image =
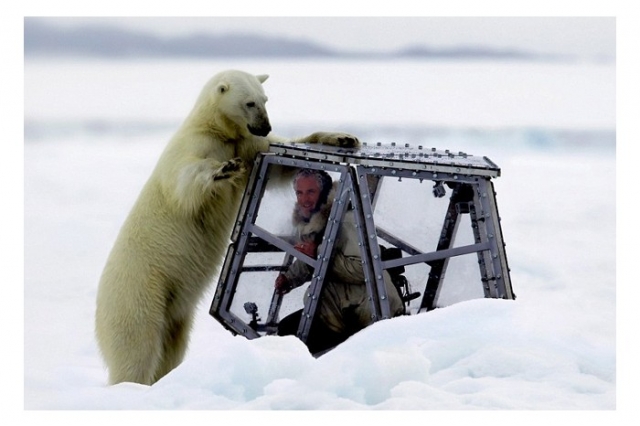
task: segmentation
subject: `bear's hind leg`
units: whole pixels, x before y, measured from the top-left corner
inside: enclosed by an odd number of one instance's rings
[[[191,328],[192,321],[190,317],[184,318],[169,318],[167,322],[162,345],[162,353],[160,361],[153,378],[154,382],[159,380],[171,371],[181,363],[184,357],[188,345],[189,335]]]
[[[121,339],[117,348],[111,352],[111,356],[107,358],[107,364],[109,371],[109,382],[111,385],[123,382],[132,382],[146,385],[150,385],[154,383],[154,376],[156,371],[162,360],[162,335],[160,327],[141,327],[134,331],[135,336],[129,336],[129,339]],[[123,334],[132,332],[126,330]]]

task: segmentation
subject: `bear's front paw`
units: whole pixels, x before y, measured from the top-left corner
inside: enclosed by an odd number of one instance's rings
[[[341,147],[350,148],[360,147],[360,142],[358,138],[352,135],[346,134],[340,134],[336,135],[336,145]]]
[[[356,148],[360,146],[360,142],[357,137],[347,133],[333,132],[317,132],[309,136],[307,143],[316,143],[341,147],[348,148]]]
[[[214,181],[235,177],[242,174],[246,172],[246,167],[244,161],[240,158],[235,158],[230,160],[223,163],[221,167],[214,171],[212,177]]]

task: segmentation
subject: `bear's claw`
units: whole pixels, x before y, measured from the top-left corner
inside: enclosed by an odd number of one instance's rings
[[[222,166],[213,173],[212,177],[214,181],[218,180],[227,179],[234,177],[239,174],[244,173],[245,169],[244,161],[240,158],[235,158],[225,162]]]
[[[350,148],[359,146],[360,144],[359,140],[354,136],[348,135],[344,135],[346,136],[338,137],[337,140],[337,146],[341,147]]]

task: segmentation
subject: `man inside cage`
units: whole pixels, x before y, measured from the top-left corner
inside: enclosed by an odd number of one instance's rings
[[[311,327],[307,344],[310,352],[314,354],[334,347],[373,322],[371,304],[368,295],[358,242],[358,237],[353,211],[349,210],[345,214],[337,236],[333,252],[316,311],[316,317]],[[321,170],[301,169],[294,176],[293,183],[296,199],[292,216],[292,223],[296,230],[298,243],[293,247],[309,256],[315,258],[322,240],[335,195],[336,187],[329,174]],[[295,260],[288,270],[278,276],[275,283],[275,288],[278,293],[285,294],[311,279],[313,268],[301,261]],[[386,270],[384,275],[392,316],[404,314],[404,305]],[[295,334],[301,317],[301,310],[283,319],[280,323],[278,335]],[[305,303],[309,299],[305,293]]]

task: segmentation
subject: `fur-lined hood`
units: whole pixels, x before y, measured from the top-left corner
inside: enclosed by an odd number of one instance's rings
[[[320,206],[319,210],[312,214],[311,218],[307,221],[301,214],[297,203],[295,204],[292,215],[292,223],[301,241],[314,241],[319,244],[322,240],[322,238],[326,226],[337,190],[337,182],[334,182],[325,203]]]

